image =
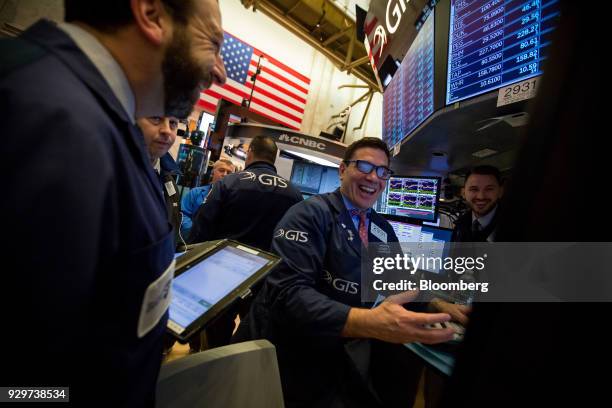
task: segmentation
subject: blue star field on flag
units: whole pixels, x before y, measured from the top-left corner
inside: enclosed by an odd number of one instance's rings
[[[244,84],[247,80],[249,65],[250,64],[253,52],[253,48],[243,43],[234,37],[224,32],[224,43],[221,50],[221,55],[225,65],[227,76],[236,82]]]

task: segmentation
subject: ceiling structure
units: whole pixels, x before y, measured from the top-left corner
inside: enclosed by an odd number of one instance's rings
[[[504,172],[512,168],[526,128],[530,101],[522,101],[497,108],[497,93],[491,92],[438,110],[401,142],[400,152],[392,158],[392,168],[399,174],[420,174],[440,176],[451,174],[465,174],[470,167],[482,164],[494,165]]]
[[[356,38],[354,11],[349,12],[347,6],[342,7],[337,0],[240,0],[244,6],[263,13],[322,53],[334,63],[340,71],[352,74],[367,84],[370,88],[377,89],[377,84],[364,44]]]

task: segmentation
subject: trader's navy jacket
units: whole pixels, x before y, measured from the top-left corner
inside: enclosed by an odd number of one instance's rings
[[[334,388],[341,382],[340,377],[346,374],[347,356],[345,346],[348,341],[340,336],[351,307],[363,307],[361,300],[361,241],[350,215],[345,206],[341,194],[338,190],[332,193],[315,196],[291,208],[277,225],[271,249],[282,257],[282,263],[271,272],[253,305],[243,330],[248,330],[250,338],[267,338],[276,344],[285,397],[288,402],[299,401],[307,406],[317,406],[334,392]],[[390,224],[371,209],[368,240],[371,244],[382,240],[371,232],[374,224],[384,231],[388,242],[397,242],[397,238]]]
[[[302,196],[298,189],[290,182],[277,174],[276,169],[271,163],[257,161],[246,167],[244,171],[228,175],[213,185],[208,195],[193,219],[193,227],[189,238],[190,242],[199,242],[225,238],[230,238],[249,245],[265,250],[269,250],[274,227],[290,207],[302,200]]]
[[[148,289],[157,280],[173,261],[173,239],[161,187],[147,156],[143,137],[97,69],[68,36],[51,22],[39,21],[18,38],[0,41],[0,113],[2,117],[2,164],[7,169],[0,209],[4,220],[3,239],[3,330],[1,350],[5,352],[2,383],[24,386],[70,386],[70,401],[84,406],[153,406],[156,381],[162,358],[162,338],[168,314],[164,310],[149,328],[145,317],[159,304],[165,304],[165,297],[144,299]],[[10,355],[16,344],[22,352]]]

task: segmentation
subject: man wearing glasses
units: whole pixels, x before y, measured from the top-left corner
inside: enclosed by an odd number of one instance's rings
[[[361,303],[361,277],[360,264],[362,247],[375,242],[398,242],[391,225],[371,208],[382,192],[392,172],[389,168],[390,154],[386,144],[377,138],[363,138],[348,147],[339,169],[342,186],[334,192],[313,197],[292,207],[281,220],[275,230],[272,248],[284,261],[272,271],[252,306],[250,313],[240,327],[235,340],[250,338],[267,338],[276,346],[286,406],[350,407],[410,406],[414,396],[404,375],[393,375],[409,365],[412,357],[402,343],[417,341],[428,343],[446,342],[452,338],[452,331],[423,329],[423,324],[450,320],[447,314],[425,314],[408,311],[401,304],[409,299],[399,296],[370,310]]]

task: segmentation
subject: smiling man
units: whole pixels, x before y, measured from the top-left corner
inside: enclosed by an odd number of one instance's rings
[[[500,171],[495,167],[487,165],[481,165],[473,168],[466,177],[463,194],[465,200],[470,210],[459,218],[455,224],[455,228],[453,232],[453,241],[458,242],[474,242],[493,241],[495,238],[495,231],[497,226],[499,202],[503,195],[503,183]]]
[[[282,257],[283,262],[272,271],[252,306],[250,313],[240,327],[235,340],[267,338],[276,345],[286,407],[355,407],[410,406],[414,396],[405,376],[390,376],[390,372],[397,372],[410,363],[411,355],[400,343],[419,341],[426,343],[444,342],[452,338],[452,332],[445,330],[433,331],[422,328],[425,323],[446,321],[451,318],[446,314],[425,314],[408,311],[401,305],[409,298],[397,298],[372,309],[361,303],[361,247],[377,242],[398,242],[391,225],[371,208],[382,192],[392,172],[389,168],[390,153],[386,144],[379,139],[366,137],[350,145],[339,168],[341,187],[332,193],[315,196],[292,207],[277,225],[271,249]]]
[[[155,388],[162,357],[162,338],[166,329],[169,286],[174,272],[174,242],[160,185],[149,160],[141,131],[135,125],[136,118],[158,116],[187,117],[203,88],[226,79],[219,51],[223,38],[218,0],[65,0],[65,23],[40,20],[16,38],[0,40],[0,110],[9,139],[3,145],[4,161],[12,176],[5,182],[8,193],[0,203],[7,230],[4,243],[4,268],[11,271],[3,285],[19,296],[19,307],[5,295],[0,306],[6,313],[4,324],[20,335],[20,348],[28,352],[8,354],[3,361],[1,384],[60,386],[69,387],[70,402],[77,406],[139,407],[155,405]],[[11,350],[14,338],[2,335],[1,350]]]

